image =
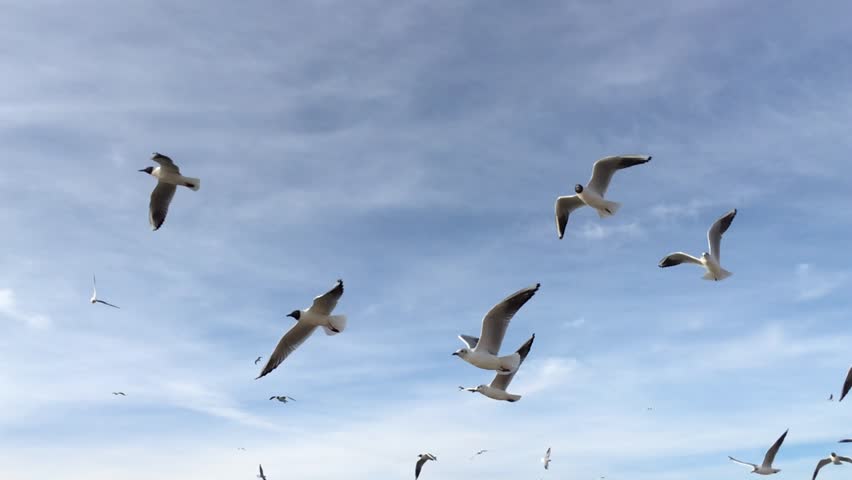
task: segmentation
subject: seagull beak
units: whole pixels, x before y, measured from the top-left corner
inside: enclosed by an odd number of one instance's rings
[[[294,318],[295,320],[295,314],[294,316],[291,312],[290,314],[286,315],[286,317]]]
[[[458,352],[454,352],[453,354],[452,352],[452,356],[457,356],[459,355]]]

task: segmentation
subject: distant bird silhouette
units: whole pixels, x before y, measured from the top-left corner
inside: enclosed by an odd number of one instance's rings
[[[482,450],[480,450],[477,452],[472,456],[471,455],[470,459],[476,458],[475,457],[483,454],[489,451],[484,449]]]
[[[255,366],[256,365],[261,361],[262,357],[260,356],[258,356],[254,362]]]
[[[96,279],[94,273],[93,276],[93,294],[89,302],[93,304],[97,303],[101,303],[118,309],[120,307],[99,299],[97,298],[96,283]]]
[[[833,392],[828,399],[828,401],[833,401],[834,397],[833,396]]]
[[[427,453],[418,455],[418,460],[416,464],[415,471],[415,480],[419,478],[422,468],[425,463],[430,460],[437,461],[436,457],[430,453]]]
[[[279,402],[286,403],[289,401],[295,401],[295,399],[291,397],[287,396],[272,396],[268,399],[271,400],[278,400]]]
[[[118,396],[118,395],[122,396],[126,396],[127,395],[123,392],[112,392],[113,395]]]
[[[259,478],[263,480],[267,480],[267,478],[265,475],[263,470],[262,465],[259,464],[259,473],[257,476],[257,478]]]

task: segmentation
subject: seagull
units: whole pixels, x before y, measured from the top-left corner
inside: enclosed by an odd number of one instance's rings
[[[120,395],[121,396],[125,396],[127,395],[123,392],[112,392],[113,395],[116,396]]]
[[[93,276],[93,294],[89,302],[93,304],[97,303],[101,303],[115,308],[120,308],[120,307],[99,299],[97,298],[96,283],[96,279],[94,273]]]
[[[549,447],[546,452],[544,457],[541,460],[544,464],[545,471],[549,469],[549,465],[551,461],[551,448]]]
[[[848,457],[839,456],[832,452],[828,458],[823,459],[819,461],[817,465],[813,475],[812,480],[815,480],[820,470],[825,466],[829,464],[840,465],[844,462],[852,464],[852,460]]]
[[[295,399],[291,397],[287,396],[273,396],[268,399],[270,400],[278,400],[279,402],[286,403],[289,401],[295,401]]]
[[[731,276],[732,273],[722,268],[720,264],[721,258],[720,243],[723,235],[728,229],[737,213],[736,208],[717,220],[710,228],[707,234],[710,252],[709,254],[706,252],[702,253],[701,258],[697,258],[682,252],[678,252],[670,254],[661,260],[659,264],[660,269],[678,265],[682,263],[691,263],[703,266],[708,272],[702,277],[706,280],[719,281]]]
[[[415,478],[416,480],[419,476],[422,468],[425,463],[430,460],[437,461],[436,457],[430,453],[426,453],[418,455],[418,460],[416,464],[415,471]]]
[[[267,480],[262,467],[262,464],[259,464],[259,473],[256,477],[263,480]]]
[[[459,339],[466,344],[466,348],[459,349],[452,354],[479,368],[489,370],[495,370],[504,375],[514,373],[520,365],[521,358],[518,352],[502,357],[497,357],[507,328],[512,318],[525,303],[533,297],[540,287],[540,282],[534,286],[522,289],[512,294],[493,307],[485,316],[482,321],[481,337],[478,338],[460,334]]]
[[[261,361],[262,357],[260,356],[258,356],[254,362],[255,366],[256,365]]]
[[[487,450],[479,450],[479,451],[474,454],[474,455],[470,457],[471,460],[475,458],[475,457],[483,454],[489,451]]]
[[[147,173],[156,178],[158,182],[151,195],[149,209],[149,221],[154,231],[158,230],[165,220],[169,206],[176,192],[176,186],[181,185],[196,191],[200,188],[200,179],[182,176],[179,169],[168,156],[155,152],[150,160],[159,163],[159,167],[147,167],[138,171]]]
[[[304,310],[295,310],[286,316],[294,318],[297,322],[280,340],[257,379],[266,375],[276,368],[300,345],[310,336],[318,326],[322,326],[327,335],[334,335],[344,330],[346,325],[346,315],[330,315],[344,292],[343,281],[339,279],[334,287],[324,294],[314,298],[312,305]]]
[[[594,164],[591,178],[586,186],[579,184],[575,185],[575,195],[558,197],[555,204],[555,211],[558,237],[562,240],[570,214],[575,210],[585,205],[592,207],[598,212],[600,218],[614,215],[620,207],[619,203],[605,200],[604,197],[615,171],[650,162],[652,157],[645,155],[621,155],[607,157],[597,160]]]
[[[505,375],[498,372],[490,385],[480,385],[474,388],[463,389],[471,392],[477,392],[489,398],[511,402],[513,403],[521,399],[521,396],[507,393],[506,391],[517,370],[516,368],[515,372]],[[519,369],[529,352],[534,341],[535,334],[516,351],[520,358],[519,363],[517,368]]]
[[[842,393],[838,401],[842,401],[852,388],[852,367],[848,372],[842,388]]]
[[[761,466],[745,462],[740,461],[730,456],[729,459],[734,462],[742,465],[752,467],[752,473],[756,473],[762,475],[769,475],[777,473],[781,471],[780,469],[776,469],[772,467],[772,464],[778,451],[782,444],[788,432],[788,429],[778,439],[767,452]]]

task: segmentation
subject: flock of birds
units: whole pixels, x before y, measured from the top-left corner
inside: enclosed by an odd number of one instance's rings
[[[500,349],[510,322],[517,312],[539,291],[539,283],[513,293],[492,307],[482,319],[479,338],[463,334],[458,336],[465,346],[451,354],[478,368],[496,373],[490,384],[482,384],[475,387],[458,387],[460,391],[474,392],[495,400],[517,402],[522,395],[507,393],[508,386],[532,349],[535,333],[513,353],[501,356]],[[343,280],[339,279],[331,289],[315,298],[308,308],[294,310],[288,316],[296,322],[280,339],[256,378],[260,379],[274,370],[320,327],[330,337],[346,330],[347,316],[332,314],[344,292]],[[594,162],[591,180],[585,185],[575,184],[575,195],[557,197],[555,205],[556,228],[559,239],[563,238],[570,214],[584,206],[592,207],[602,219],[614,215],[622,205],[604,198],[615,171],[647,163],[653,158],[645,155],[621,155],[603,158]],[[154,177],[158,181],[151,194],[149,206],[149,221],[153,230],[158,230],[163,224],[178,186],[183,186],[196,191],[200,188],[200,179],[182,176],[178,166],[168,157],[155,152],[151,159],[160,166],[138,170]],[[734,209],[715,221],[707,232],[709,251],[697,257],[681,252],[670,253],[660,261],[659,268],[665,268],[687,263],[698,265],[706,270],[703,279],[717,281],[727,279],[733,274],[721,267],[721,239],[731,225],[738,212]],[[753,473],[768,475],[781,472],[772,464],[787,435],[786,430],[767,452],[761,465],[744,462],[729,456],[731,461],[751,468]],[[826,458],[819,460],[813,475],[814,480],[822,468],[830,464],[852,463],[852,459],[832,453]],[[433,453],[419,454],[415,467],[415,479],[419,479],[423,466],[429,461],[438,461]],[[838,402],[843,400],[852,388],[852,368],[849,369]],[[117,309],[121,308],[98,298],[96,280],[93,275],[92,304],[100,303]],[[549,469],[552,449],[548,448],[542,459],[544,469]],[[269,399],[285,403],[296,400],[286,395],[273,395]],[[258,478],[267,480],[263,468],[260,464]],[[480,449],[471,459],[489,451]],[[259,355],[254,362],[256,366],[263,359]],[[126,396],[124,392],[112,392],[116,396]],[[852,443],[852,439],[845,439],[838,443]]]

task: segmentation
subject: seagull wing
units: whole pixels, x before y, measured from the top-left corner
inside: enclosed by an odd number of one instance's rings
[[[95,298],[97,297],[96,284],[96,278],[94,273],[93,276],[93,298]]]
[[[99,299],[96,299],[96,302],[104,304],[114,308],[120,309],[120,307]]]
[[[592,176],[586,188],[594,191],[603,197],[607,190],[613,175],[618,170],[646,163],[651,160],[652,156],[640,155],[624,155],[603,158],[598,160],[594,163]]]
[[[845,439],[838,442],[839,443],[852,443],[852,439]]]
[[[839,400],[840,401],[842,401],[852,388],[852,368],[850,368],[844,383],[841,396]]]
[[[516,371],[510,374],[506,375],[497,374],[492,382],[491,381],[490,387],[506,391],[506,390],[528,354],[534,341],[535,335],[534,335],[518,349],[517,352],[520,356],[520,362]]]
[[[169,157],[155,152],[152,156],[152,160],[160,165],[161,169],[164,170],[175,173],[180,174],[179,166],[175,165],[171,158]]]
[[[511,320],[516,313],[527,301],[533,297],[540,287],[539,282],[535,286],[522,289],[512,294],[493,307],[483,318],[480,339],[476,347],[477,349],[482,348],[489,353],[497,356],[507,328]]]
[[[756,469],[758,465],[745,462],[741,461],[729,456],[729,459],[734,462],[741,465],[750,467],[754,469]]]
[[[557,231],[560,240],[563,238],[570,214],[575,210],[586,204],[576,195],[571,196],[561,196],[557,198],[555,205],[555,212]]]
[[[661,260],[659,264],[659,268],[665,268],[674,266],[679,265],[683,263],[694,263],[692,264],[702,265],[701,260],[697,258],[682,252],[677,252],[668,255]]]
[[[470,350],[474,349],[478,343],[479,342],[479,338],[474,337],[466,335],[459,335],[458,338],[464,342]]]
[[[819,471],[826,465],[827,465],[833,462],[828,458],[819,461],[813,474],[812,480],[815,480],[817,476]]]
[[[710,227],[707,234],[710,253],[717,261],[721,261],[721,255],[720,244],[722,237],[730,226],[737,213],[736,208],[721,217]]]
[[[151,195],[149,207],[149,221],[154,231],[158,230],[165,220],[170,203],[175,195],[176,189],[175,185],[162,182],[158,182]]]
[[[258,356],[254,362],[255,365],[259,363],[262,358],[262,357]]]
[[[851,463],[852,463],[852,458],[841,456],[837,456],[838,461],[842,462]]]
[[[281,339],[273,352],[269,357],[267,362],[259,376],[255,379],[258,379],[266,375],[276,368],[313,333],[317,327],[303,322],[297,322]]]
[[[788,432],[787,429],[778,439],[767,452],[764,459],[762,466],[765,468],[771,468],[777,453],[784,441]]]
[[[344,291],[343,282],[340,278],[334,287],[324,294],[314,298],[313,303],[309,310],[324,315],[330,315],[333,310],[336,306]]]
[[[426,456],[421,456],[419,460],[417,461],[415,469],[415,478],[416,480],[419,476],[423,466],[428,459],[428,457]]]

